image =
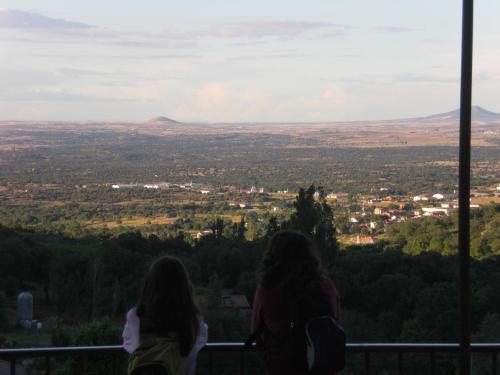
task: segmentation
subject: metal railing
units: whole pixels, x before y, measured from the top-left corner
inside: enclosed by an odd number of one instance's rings
[[[10,363],[10,375],[16,375],[16,365],[20,360],[40,358],[45,359],[44,370],[45,375],[50,375],[52,370],[52,359],[63,358],[78,358],[97,356],[106,356],[110,369],[109,374],[121,374],[116,364],[119,357],[125,355],[122,346],[84,346],[82,347],[59,347],[0,349],[0,359]],[[460,347],[459,343],[434,343],[347,343],[347,355],[360,354],[364,357],[362,367],[365,374],[369,375],[372,368],[372,356],[376,353],[388,353],[396,355],[396,374],[404,374],[404,357],[410,353],[423,354],[428,355],[427,374],[436,374],[436,354],[449,353],[458,357]],[[242,343],[208,343],[201,352],[208,355],[208,374],[214,375],[214,356],[218,353],[235,353],[239,354],[238,367],[238,373],[243,375],[246,371],[245,358],[248,352],[256,352],[255,347],[245,348]],[[500,352],[500,343],[473,343],[471,347],[471,352],[489,354],[491,363],[491,375],[498,375],[498,356]]]

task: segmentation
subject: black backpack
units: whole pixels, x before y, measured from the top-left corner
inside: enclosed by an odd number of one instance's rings
[[[345,367],[345,356],[346,336],[344,331],[337,320],[329,309],[319,309],[309,313],[299,308],[299,304],[295,301],[295,305],[292,309],[288,335],[284,343],[284,350],[296,367],[310,374],[319,375],[330,375],[341,370]]]
[[[300,311],[298,302],[294,301],[291,306],[291,316],[289,322],[289,326],[287,337],[279,339],[266,327],[263,320],[254,333],[246,340],[245,345],[247,347],[251,346],[256,340],[262,332],[266,331],[279,342],[280,342],[284,353],[293,364],[295,368],[312,375],[330,375],[341,370],[345,367],[345,356],[346,336],[344,330],[336,319],[331,311],[323,309],[315,309],[316,313],[312,312]]]
[[[309,319],[306,323],[305,329],[306,337],[306,354],[308,366],[311,373],[318,374],[330,374],[342,370],[345,366],[345,358],[346,336],[344,330],[333,316],[317,316]]]

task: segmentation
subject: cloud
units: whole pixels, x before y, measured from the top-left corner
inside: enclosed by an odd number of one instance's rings
[[[297,58],[306,56],[304,54],[292,53],[285,52],[283,53],[277,53],[257,55],[248,55],[232,57],[229,57],[228,60],[233,61],[242,61],[253,60],[251,61],[259,60],[282,59]]]
[[[311,31],[328,28],[336,25],[332,23],[326,22],[296,21],[268,21],[266,22],[254,22],[232,23],[228,23],[213,27],[205,32],[204,35],[222,38],[258,38],[256,39],[270,37],[291,38],[296,37]]]
[[[410,27],[402,26],[376,26],[372,28],[372,30],[380,32],[389,33],[408,33],[413,32],[420,31],[423,29]]]
[[[500,72],[495,73],[487,71],[480,71],[476,73],[474,73],[473,80],[476,81],[491,82],[500,80]]]
[[[60,74],[69,76],[74,77],[101,77],[117,75],[118,73],[107,72],[83,69],[69,68],[65,67],[67,68],[62,68],[57,71]]]
[[[125,31],[118,31],[98,26],[51,17],[36,13],[16,10],[0,10],[0,28],[12,30],[5,39],[16,42],[44,44],[72,44],[109,45],[140,48],[183,48],[193,46],[195,42],[193,36],[181,31],[149,32]]]
[[[134,55],[132,54],[68,54],[52,53],[54,54],[46,53],[32,53],[27,55],[34,57],[47,58],[69,58],[67,57],[82,59],[93,59],[97,58],[104,59],[111,59],[144,60],[162,60],[185,59],[199,59],[203,58],[203,55],[195,54],[137,54]]]
[[[390,81],[386,77],[366,74],[360,74],[355,76],[345,76],[335,77],[335,81],[344,83],[355,84],[368,84],[370,85],[383,83],[387,83]],[[330,78],[325,80],[332,80]]]
[[[110,97],[91,95],[70,91],[63,89],[35,89],[21,92],[6,94],[2,95],[0,98],[5,101],[28,102],[136,102],[141,100],[136,98],[122,97]]]
[[[225,84],[217,83],[211,83],[201,88],[198,92],[198,100],[202,107],[206,108],[204,109],[219,107],[226,105],[228,97],[228,88]]]
[[[330,39],[335,38],[346,35],[346,32],[343,30],[336,30],[332,31],[318,35],[316,35],[311,39]]]
[[[9,29],[13,31],[2,38],[23,43],[62,44],[75,44],[98,45],[142,49],[183,49],[196,47],[205,39],[209,38],[213,39],[224,40],[236,45],[266,43],[303,38],[311,40],[336,38],[345,35],[349,30],[364,29],[370,32],[397,33],[412,32],[420,29],[402,26],[388,26],[360,27],[330,22],[295,20],[277,20],[254,22],[242,22],[226,23],[192,30],[173,29],[155,32],[150,32],[127,30],[116,30],[80,22],[47,16],[39,13],[16,10],[0,10],[0,28]],[[280,58],[280,56],[255,56],[249,58],[259,59],[272,58]],[[173,58],[188,58],[181,55]],[[165,55],[159,55],[159,60]]]
[[[325,89],[323,93],[322,98],[325,99],[329,101],[333,101],[339,103],[340,103],[346,100],[346,93],[345,91],[340,85],[336,84],[332,84],[325,88]]]
[[[331,82],[320,90],[301,91],[295,95],[284,94],[277,100],[276,96],[269,92],[252,86],[239,86],[226,82],[212,82],[198,88],[194,96],[183,98],[180,105],[171,112],[172,117],[183,119],[187,121],[210,121],[241,122],[275,121],[317,121],[327,119],[331,116],[342,112],[347,103],[352,102],[352,97],[349,92],[336,82]]]
[[[399,74],[394,77],[394,80],[398,82],[405,82],[426,83],[455,83],[459,82],[459,76],[438,76],[426,75],[410,73],[402,73],[404,74]]]
[[[37,13],[15,10],[0,10],[0,28],[23,29],[32,29],[36,30],[43,29],[76,30],[84,30],[92,28],[93,26],[83,23],[64,20],[64,19],[48,17]]]
[[[239,43],[261,43],[276,39],[283,40],[294,39],[306,35],[314,36],[314,33],[321,32],[323,37],[338,36],[346,26],[339,25],[329,22],[297,21],[275,21],[226,23],[197,29],[185,30],[178,29],[155,32],[150,32],[127,30],[114,30],[103,27],[51,17],[36,13],[17,10],[0,10],[0,28],[7,28],[22,33],[15,35],[8,35],[9,40],[27,43],[54,43],[112,45],[120,47],[139,48],[187,48],[196,46],[202,39],[211,38],[225,40],[233,40]]]
[[[249,119],[253,120],[265,113],[269,105],[270,99],[261,91],[252,87],[238,87],[226,82],[210,82],[198,88],[193,96],[183,98],[182,102],[172,111],[171,115],[177,118],[184,119],[188,121],[207,121],[208,118],[214,121],[221,121],[236,122]]]
[[[182,59],[200,59],[204,56],[197,54],[145,54],[143,55],[121,55],[107,56],[103,56],[103,58],[108,58],[110,57],[115,58],[126,59],[143,60],[141,59],[150,60],[159,60]]]
[[[434,45],[443,45],[445,42],[443,40],[436,38],[427,38],[425,39],[421,39],[419,42],[423,44]]]
[[[306,94],[292,96],[274,104],[268,116],[279,121],[310,121],[314,122],[329,121],[335,119],[346,117],[346,108],[355,101],[353,95],[346,89],[336,82],[332,82],[321,91],[312,91]]]
[[[157,81],[175,79],[180,79],[183,77],[162,76],[161,78],[155,77],[157,76],[147,74],[147,72],[137,72],[120,70],[104,71],[93,70],[65,67],[56,70],[54,74],[58,77],[61,77],[67,79],[77,79],[81,78],[86,79],[92,78],[125,79],[130,79],[140,81]]]
[[[375,85],[382,84],[384,85],[398,83],[426,83],[453,84],[459,82],[459,76],[454,76],[449,74],[445,75],[436,75],[418,74],[407,72],[403,73],[390,75],[385,74],[383,75],[368,75],[366,74],[354,76],[343,76],[335,78],[336,81],[344,83],[366,85]]]

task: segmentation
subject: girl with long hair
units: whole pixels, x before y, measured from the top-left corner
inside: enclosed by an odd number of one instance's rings
[[[127,319],[122,336],[124,348],[131,354],[129,361],[129,374],[137,366],[146,362],[157,361],[164,362],[173,375],[194,375],[196,367],[196,360],[198,352],[207,343],[207,326],[202,320],[198,309],[193,299],[192,286],[186,269],[183,263],[175,257],[165,256],[156,260],[150,267],[145,277],[141,294],[136,306],[127,313]]]
[[[308,374],[306,359],[294,357],[290,345],[290,323],[296,321],[301,322],[300,317],[304,318],[312,315],[332,315],[338,320],[340,316],[340,308],[337,291],[331,279],[327,277],[322,267],[318,253],[312,241],[307,237],[299,232],[288,230],[278,231],[271,239],[263,257],[259,285],[256,291],[252,308],[252,331],[261,333],[257,342],[264,345],[266,367],[268,375],[303,375]]]

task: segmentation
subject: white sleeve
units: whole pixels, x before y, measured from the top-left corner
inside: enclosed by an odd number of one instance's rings
[[[208,336],[208,327],[206,323],[202,321],[200,324],[200,329],[195,343],[188,356],[182,359],[184,370],[184,375],[195,375],[196,369],[196,363],[198,352],[204,347],[207,342]]]
[[[122,332],[123,346],[126,351],[131,354],[136,350],[139,345],[139,341],[140,321],[136,313],[136,307],[130,310],[127,314],[126,319],[126,323]]]

